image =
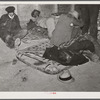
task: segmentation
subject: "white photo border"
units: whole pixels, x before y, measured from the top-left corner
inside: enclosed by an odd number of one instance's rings
[[[58,92],[52,91],[50,92],[0,92],[0,99],[99,99],[100,97],[100,92]],[[0,1],[0,5],[3,4],[66,4],[64,3],[69,4],[100,4],[100,1]]]

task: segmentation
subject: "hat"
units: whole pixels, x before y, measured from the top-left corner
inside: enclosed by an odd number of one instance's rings
[[[68,14],[65,12],[55,12],[57,13],[53,13],[50,15],[59,16],[63,14]]]
[[[70,14],[76,18],[77,20],[79,16],[79,13],[77,11],[73,11],[68,13]]]
[[[16,7],[10,6],[5,9],[8,13],[14,12],[15,8]]]
[[[32,17],[35,17],[40,15],[40,11],[35,9],[34,9],[31,14]]]
[[[62,14],[58,12],[57,13],[53,13],[50,15],[59,16]]]

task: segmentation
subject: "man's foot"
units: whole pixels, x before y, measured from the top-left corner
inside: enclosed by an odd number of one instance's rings
[[[95,54],[93,54],[92,57],[92,61],[95,62],[99,62],[100,61],[99,57]]]
[[[91,52],[87,51],[84,51],[84,53],[91,61],[95,62],[99,62],[99,57],[95,54]]]

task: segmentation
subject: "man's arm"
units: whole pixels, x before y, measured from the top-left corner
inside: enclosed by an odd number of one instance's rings
[[[18,17],[17,14],[15,18],[16,20],[18,30],[19,29],[21,29],[20,22]]]
[[[73,21],[73,25],[77,27],[82,27],[83,26],[83,22],[81,18],[80,20],[74,18]]]
[[[80,20],[78,20],[74,18],[72,24],[73,22],[73,27],[72,25],[73,28],[71,38],[75,38],[79,35],[81,35],[81,31],[82,33],[81,28],[83,26],[83,22]]]
[[[2,15],[0,19],[0,27],[6,26],[7,20],[7,19],[6,15]]]

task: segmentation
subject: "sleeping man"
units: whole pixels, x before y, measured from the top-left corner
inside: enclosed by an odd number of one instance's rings
[[[88,35],[82,35],[82,33],[81,29],[83,25],[82,21],[80,19],[79,21],[79,16],[78,12],[74,11],[72,12],[67,13],[69,14],[62,14],[59,18],[57,23],[55,27],[55,29],[52,34],[51,41],[52,46],[48,51],[48,48],[46,52],[45,52],[43,57],[47,58],[51,60],[55,60],[55,61],[60,63],[61,64],[65,66],[74,66],[86,63],[87,61],[88,63],[88,59],[84,56],[83,52],[86,51],[92,52],[90,54],[90,55],[94,54],[95,49],[93,43],[89,40]],[[73,81],[73,78],[70,73],[69,70],[64,70],[63,73],[60,74],[58,78],[61,81],[65,82],[69,81]],[[69,46],[68,44],[69,42]],[[53,52],[50,52],[51,51]]]

